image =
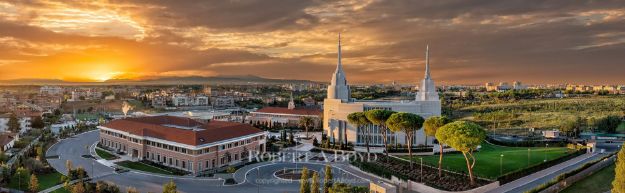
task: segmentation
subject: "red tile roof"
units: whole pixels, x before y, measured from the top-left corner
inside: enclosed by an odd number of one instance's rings
[[[318,116],[322,113],[322,111],[318,109],[314,108],[299,108],[291,109],[280,107],[265,107],[256,111],[256,112],[263,113],[285,114],[305,115]]]
[[[169,116],[154,116],[150,117],[130,118],[114,120],[104,125],[104,127],[127,132],[135,135],[151,137],[184,144],[196,146],[248,135],[260,133],[264,131],[247,124],[212,120],[207,123],[201,122],[188,118]],[[186,127],[197,128],[196,130],[181,128],[176,127]]]
[[[0,149],[1,149],[6,145],[15,139],[16,135],[17,134],[9,133],[0,133]]]

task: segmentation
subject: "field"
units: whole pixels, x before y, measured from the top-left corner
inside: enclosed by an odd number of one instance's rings
[[[611,115],[623,116],[625,112],[625,97],[619,96],[592,96],[594,97],[580,98],[548,99],[535,99],[512,101],[501,101],[495,104],[477,104],[456,108],[452,116],[454,118],[474,121],[479,123],[488,129],[499,128],[531,128],[546,129],[559,128],[564,121],[571,121],[580,118],[584,120],[583,129],[589,126],[586,123],[594,119],[599,119],[606,116]],[[623,125],[619,131],[625,132],[625,125]]]
[[[614,179],[615,175],[615,165],[611,165],[588,177],[583,180],[577,182],[572,185],[566,189],[561,192],[564,193],[602,193],[606,192],[610,190],[612,186],[611,184]]]
[[[535,165],[547,160],[555,159],[573,152],[565,147],[551,147],[547,148],[541,147],[533,147],[529,152],[527,147],[507,147],[494,145],[487,143],[483,143],[480,152],[475,152],[474,155],[477,161],[474,170],[474,174],[480,177],[491,179],[495,179],[503,174],[523,169],[528,167],[528,154],[529,156],[529,166]],[[465,160],[462,154],[458,153],[451,154],[443,154],[443,168],[452,171],[467,173],[467,168]],[[439,155],[434,155],[430,156],[415,156],[412,158],[418,163],[420,157],[423,158],[424,165],[425,164],[438,167]],[[502,173],[500,173],[500,163],[501,155],[505,155],[503,157]],[[408,156],[402,156],[402,158],[408,159]]]

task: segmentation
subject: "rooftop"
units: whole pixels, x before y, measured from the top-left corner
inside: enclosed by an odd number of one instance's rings
[[[130,118],[114,120],[102,126],[104,127],[122,131],[141,136],[151,137],[164,140],[195,146],[211,143],[254,134],[262,133],[263,131],[247,124],[212,120],[206,123],[189,118],[170,116],[153,116],[151,117]]]

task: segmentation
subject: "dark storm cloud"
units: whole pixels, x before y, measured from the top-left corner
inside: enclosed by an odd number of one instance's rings
[[[148,12],[154,23],[165,22],[176,25],[199,26],[218,29],[245,30],[273,30],[281,28],[292,28],[297,25],[298,20],[304,21],[309,24],[313,24],[317,22],[317,18],[304,12],[304,9],[317,3],[316,1],[310,0],[290,0],[286,1],[282,0],[207,0],[170,1],[166,0],[159,1],[149,0],[145,1],[129,1],[135,4],[149,4],[157,6],[162,6],[164,10],[158,9]]]
[[[377,0],[373,1],[359,0],[328,1],[322,0],[288,0],[150,1],[137,1],[117,0],[105,5],[81,2],[75,5],[80,8],[99,9],[102,5],[141,20],[140,24],[146,31],[145,37],[139,40],[119,37],[72,35],[23,24],[42,15],[41,11],[34,11],[23,21],[0,20],[0,37],[13,37],[27,42],[76,46],[101,45],[91,49],[127,51],[137,58],[140,65],[152,65],[160,71],[207,71],[219,74],[252,74],[275,78],[290,78],[328,81],[336,62],[335,46],[337,33],[342,31],[344,40],[343,60],[349,82],[362,83],[398,81],[403,82],[417,82],[423,74],[425,45],[430,44],[432,73],[436,80],[445,83],[476,83],[518,80],[533,83],[624,83],[625,59],[625,1],[617,0],[594,1],[570,0],[504,0]],[[2,60],[23,60],[33,56],[16,57],[21,53],[38,53],[37,47],[22,46],[18,49],[0,54]],[[23,1],[10,3],[41,8],[48,7],[48,3]],[[64,54],[81,53],[69,51]]]

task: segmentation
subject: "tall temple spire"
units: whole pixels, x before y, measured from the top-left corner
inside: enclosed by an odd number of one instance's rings
[[[337,66],[335,71],[332,77],[332,79],[328,88],[327,98],[332,99],[340,99],[344,101],[348,101],[350,96],[350,91],[342,65],[342,60],[341,62],[342,57],[341,38],[340,32],[338,36],[337,57]]]
[[[425,77],[423,78],[427,79],[431,79],[430,74],[429,57],[429,45],[430,44],[426,45],[426,56],[425,63],[426,61],[425,72]]]
[[[434,84],[434,81],[431,79],[429,61],[429,45],[427,45],[426,48],[425,68],[424,77],[419,88],[419,92],[416,96],[416,101],[438,101],[439,99],[438,93]]]
[[[342,60],[341,62],[342,57],[341,44],[341,35],[339,31],[338,36],[338,55],[337,59],[338,57],[337,66],[337,72],[340,71],[342,72],[343,71],[342,64]]]

